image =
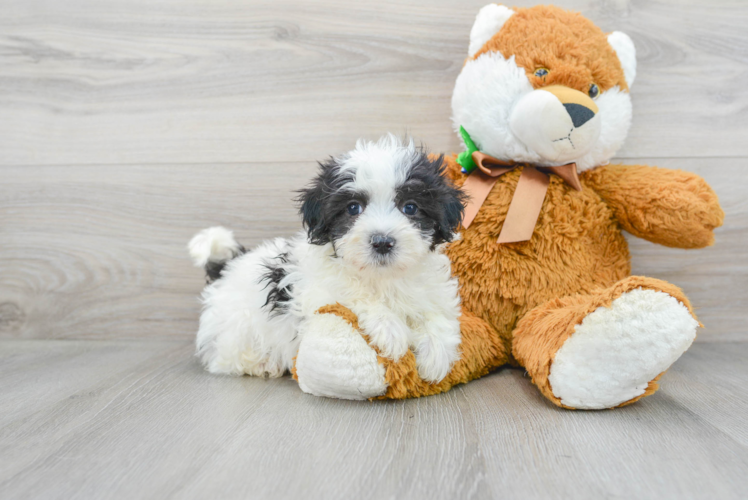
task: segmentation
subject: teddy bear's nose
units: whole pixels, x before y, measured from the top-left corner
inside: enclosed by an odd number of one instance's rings
[[[590,109],[580,104],[572,103],[564,103],[563,105],[571,118],[574,126],[576,128],[581,126],[595,116],[595,113]]]
[[[555,96],[562,105],[571,119],[574,127],[576,128],[580,127],[591,120],[598,113],[599,109],[594,101],[586,94],[566,86],[560,85],[551,85],[549,86],[540,88],[539,90],[547,92]]]

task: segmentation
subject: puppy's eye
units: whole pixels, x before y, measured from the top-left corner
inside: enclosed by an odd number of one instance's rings
[[[544,68],[538,68],[534,73],[536,77],[544,77],[548,75],[548,69]]]
[[[363,208],[361,204],[357,202],[352,202],[348,204],[347,209],[348,214],[352,216],[358,215],[362,213],[363,212]]]
[[[412,216],[416,214],[418,210],[418,208],[416,204],[412,203],[408,203],[404,205],[403,205],[402,209],[401,209],[404,214],[408,216]]]
[[[596,98],[599,94],[599,89],[597,85],[593,83],[594,84],[591,84],[588,91],[588,95],[592,98]]]

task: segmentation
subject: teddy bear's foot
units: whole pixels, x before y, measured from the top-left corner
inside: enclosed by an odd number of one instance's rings
[[[329,312],[315,314],[314,317],[300,326],[301,340],[293,372],[303,392],[319,396],[357,400],[373,398],[384,394],[387,389],[384,367],[379,363],[377,353],[367,343],[358,330],[340,314]]]
[[[547,397],[560,406],[579,409],[603,409],[629,404],[656,391],[658,377],[671,366],[693,342],[699,324],[693,315],[686,299],[677,288],[659,280],[632,277],[596,294],[580,295],[552,301],[532,311],[520,323],[515,334],[515,355],[533,376],[533,380]]]
[[[621,295],[608,307],[601,307],[586,317],[556,353],[548,378],[554,395],[566,406],[583,409],[597,409],[614,407],[643,396],[653,381],[673,364],[691,344],[695,337],[698,324],[685,306],[666,293],[652,290],[635,289]]]

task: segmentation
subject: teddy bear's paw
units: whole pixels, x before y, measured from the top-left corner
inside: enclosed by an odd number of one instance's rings
[[[556,353],[548,378],[554,395],[566,406],[581,409],[599,409],[615,407],[642,396],[652,381],[671,366],[693,342],[698,324],[685,306],[669,294],[659,291],[644,289],[635,289],[625,293],[613,301],[610,307],[601,307],[587,316]]]
[[[363,331],[369,338],[370,343],[377,347],[381,356],[397,361],[408,351],[408,339],[411,333],[409,327],[399,318],[390,314],[381,315],[369,314],[359,316],[359,323]]]
[[[333,314],[316,314],[313,319],[301,325],[299,333],[301,339],[295,365],[296,376],[302,391],[318,396],[346,399],[366,399],[384,394],[387,389],[384,367],[379,364],[376,353],[367,343],[358,331],[342,318]]]

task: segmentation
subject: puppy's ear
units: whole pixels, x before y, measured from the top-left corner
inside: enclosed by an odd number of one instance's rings
[[[455,232],[459,229],[464,213],[464,207],[463,203],[465,198],[463,193],[455,188],[450,188],[451,193],[447,195],[443,201],[443,208],[441,220],[439,221],[435,236],[434,243],[438,244],[452,241]]]
[[[459,228],[464,214],[464,193],[454,188],[455,193],[449,197],[449,200],[445,202],[443,217],[438,229],[440,238],[445,242],[452,241],[454,234]]]
[[[441,155],[434,161],[436,170],[440,179],[439,185],[434,191],[435,196],[441,208],[438,220],[434,242],[436,244],[452,241],[455,232],[459,229],[464,213],[464,206],[467,200],[467,196],[460,189],[456,188],[446,176],[443,155]]]
[[[324,205],[326,197],[331,193],[331,184],[334,177],[337,166],[333,158],[327,161],[319,164],[319,171],[317,177],[305,188],[300,190],[297,199],[300,205],[299,211],[302,218],[303,224],[307,232],[310,243],[318,245],[323,245],[331,241],[328,228],[324,216]]]

